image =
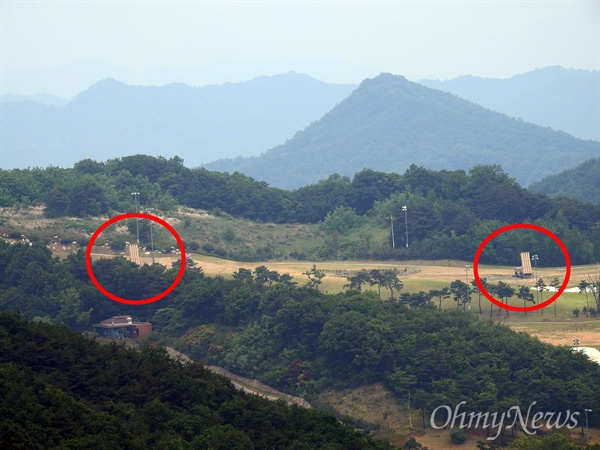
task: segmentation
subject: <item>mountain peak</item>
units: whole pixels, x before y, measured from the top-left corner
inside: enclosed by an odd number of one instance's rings
[[[297,134],[283,145],[274,148],[253,159],[211,163],[208,167],[214,170],[237,171],[281,188],[295,188],[325,179],[335,172],[343,176],[352,176],[363,168],[400,173],[404,172],[411,164],[421,165],[434,170],[468,170],[479,164],[501,164],[508,173],[522,184],[526,185],[548,174],[564,168],[567,148],[569,162],[575,163],[596,155],[597,147],[591,142],[584,142],[566,134],[516,120],[446,93],[411,82],[402,76],[383,73],[374,78],[364,80],[358,89],[321,119]]]
[[[361,82],[360,87],[378,86],[385,85],[395,84],[405,82],[410,82],[403,76],[399,75],[395,75],[391,73],[381,73],[375,77],[366,79]]]
[[[129,86],[125,83],[110,77],[98,81],[91,85],[87,90],[108,89],[110,90],[115,89],[122,89]]]
[[[72,99],[72,103],[77,104],[84,102],[93,102],[101,98],[112,97],[122,95],[130,86],[113,78],[106,78],[92,84],[88,89],[78,94]]]

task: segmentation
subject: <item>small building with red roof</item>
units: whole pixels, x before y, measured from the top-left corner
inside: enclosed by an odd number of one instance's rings
[[[141,337],[148,335],[152,333],[152,324],[147,322],[134,321],[132,317],[127,315],[123,315],[121,316],[114,316],[108,319],[103,320],[99,323],[92,326],[99,337],[103,338],[118,339],[131,339],[135,340]]]

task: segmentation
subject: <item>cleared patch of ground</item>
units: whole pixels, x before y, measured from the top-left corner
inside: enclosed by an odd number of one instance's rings
[[[573,340],[578,338],[580,346],[591,347],[595,347],[600,346],[600,323],[594,323],[595,329],[584,330],[583,328],[567,326],[557,323],[550,327],[526,327],[513,324],[512,328],[517,331],[525,331],[542,341],[553,345],[564,346],[573,346]]]
[[[411,432],[410,422],[420,421],[417,413],[412,411],[410,421],[408,414],[408,405],[400,403],[399,399],[381,383],[375,383],[351,389],[337,390],[330,390],[319,394],[316,406],[330,410],[340,417],[350,417],[353,424],[357,428],[370,431],[375,439],[385,439],[395,445],[401,445]]]
[[[392,444],[399,447],[407,440],[412,437],[431,450],[441,450],[461,448],[466,449],[475,449],[478,441],[501,443],[500,437],[493,441],[487,441],[487,432],[483,429],[468,429],[466,443],[459,445],[452,443],[449,429],[436,430],[430,426],[430,416],[423,417],[419,411],[412,409],[409,418],[407,402],[399,399],[381,383],[376,383],[343,390],[331,390],[323,392],[313,404],[317,407],[324,408],[332,411],[341,417],[350,416],[354,421],[353,425],[358,428],[369,430],[374,438],[388,441]],[[586,434],[583,439],[580,434],[581,428],[570,430],[558,430],[580,445],[586,443],[591,444],[600,442],[600,430],[595,429],[585,430]],[[512,435],[511,431],[507,431],[505,437],[506,441],[510,440]],[[490,436],[496,436],[496,431],[491,429]],[[515,436],[522,435],[522,432],[517,432]]]

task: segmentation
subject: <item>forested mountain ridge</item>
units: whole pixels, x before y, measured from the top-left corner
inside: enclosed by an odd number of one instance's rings
[[[240,270],[230,279],[205,276],[200,269],[187,269],[179,286],[169,297],[142,309],[109,301],[89,282],[83,251],[61,260],[54,258],[44,242],[11,245],[0,240],[0,310],[17,310],[38,320],[64,323],[79,330],[89,330],[90,325],[113,315],[130,314],[153,323],[155,340],[173,345],[191,355],[301,395],[317,395],[324,389],[382,382],[404,404],[410,391],[412,405],[427,413],[441,404],[455,404],[466,399],[472,409],[495,411],[518,405],[526,409],[533,400],[545,411],[600,407],[594,394],[600,387],[600,369],[580,354],[542,344],[538,340],[461,312],[436,311],[430,293],[400,294],[396,283],[392,302],[382,302],[375,292],[362,292],[355,287],[335,295],[321,294],[314,286],[296,287],[292,279],[257,266],[256,271]],[[134,209],[131,192],[140,192],[141,208],[150,206],[166,212],[180,203],[262,220],[322,222],[322,233],[330,238],[320,257],[342,257],[346,251],[376,251],[362,232],[355,250],[347,244],[348,233],[371,219],[387,229],[391,212],[398,218],[403,204],[410,207],[411,254],[386,242],[379,257],[405,258],[414,256],[471,258],[481,240],[500,225],[532,219],[556,233],[568,247],[574,262],[595,259],[600,251],[600,207],[580,202],[531,194],[497,166],[475,166],[469,171],[434,171],[412,165],[403,175],[364,170],[351,178],[335,176],[295,191],[283,191],[240,174],[231,175],[184,167],[183,160],[136,156],[101,162],[82,160],[71,169],[47,169],[0,171],[0,200],[4,206],[45,204],[47,215],[71,223],[70,215],[88,218],[98,214],[104,217]],[[18,417],[28,417],[43,404],[48,411],[42,422],[68,424],[67,430],[84,430],[59,436],[36,423],[7,421],[11,435],[26,436],[25,429],[45,443],[66,441],[80,447],[99,438],[99,427],[114,427],[122,439],[140,441],[139,448],[189,446],[225,441],[225,448],[265,447],[262,436],[273,436],[269,420],[265,422],[252,413],[242,413],[243,420],[234,418],[249,402],[225,401],[216,416],[203,408],[188,413],[170,400],[189,397],[168,383],[165,370],[158,381],[137,376],[145,391],[140,393],[108,362],[103,380],[116,372],[117,395],[132,401],[95,410],[87,403],[82,407],[61,387],[50,386],[25,370],[8,368],[3,381],[11,393],[26,391],[25,401],[16,404],[28,409]],[[94,260],[94,272],[108,290],[130,298],[147,297],[165,289],[176,271],[159,265],[139,267],[122,258]],[[77,388],[87,389],[100,399],[103,391],[87,377],[97,373],[76,351],[69,353],[70,361],[82,360],[73,378],[85,374]],[[145,373],[165,358],[150,351],[129,363]],[[495,257],[521,249],[533,240],[498,240],[501,249]],[[317,415],[327,440],[338,439],[338,428],[331,430],[329,417]],[[55,419],[52,412],[66,403],[83,418],[83,423],[64,413]],[[42,364],[60,364],[55,353],[45,347],[43,338],[35,341],[47,355]],[[137,404],[155,386],[169,396]],[[126,434],[111,421],[116,416],[133,424]],[[402,243],[403,222],[396,223],[397,243]],[[544,264],[553,264],[551,249],[544,251]],[[196,394],[194,380],[181,383]],[[115,437],[109,432],[104,441],[113,444]],[[365,437],[341,435],[352,442]],[[276,434],[277,442],[286,442],[285,435]],[[370,448],[360,440],[355,448]],[[51,372],[59,380],[63,379],[57,371]],[[1,345],[10,342],[0,336]],[[337,448],[352,448],[348,443]]]
[[[236,390],[225,378],[211,373],[199,364],[183,364],[173,361],[161,348],[148,348],[139,352],[112,344],[102,345],[65,327],[26,320],[15,313],[2,312],[0,317],[0,389],[3,394],[0,400],[0,445],[5,448],[49,449],[70,448],[184,449],[242,450],[275,448],[288,449],[391,449],[389,445],[374,441],[340,422],[332,415],[268,400]]]
[[[219,158],[258,154],[266,149],[283,142],[312,121],[316,120],[349,94],[356,86],[328,84],[307,76],[291,72],[283,75],[256,78],[247,82],[198,87],[193,87],[183,84],[172,84],[161,86],[130,86],[113,79],[99,81],[60,107],[29,101],[2,102],[2,149],[1,168],[44,167],[50,165],[67,167],[86,157],[107,159],[142,152],[154,155],[183,156],[190,165],[196,166]]]
[[[554,175],[550,175],[537,182],[534,183],[527,188],[534,193],[542,193],[551,196],[563,196],[576,199],[594,204],[600,204],[600,158],[593,158],[584,162],[573,168],[561,172]]]
[[[13,314],[0,314],[0,384],[8,394],[0,400],[0,431],[6,438],[35,439],[27,448],[48,448],[47,442],[75,446],[104,434],[111,444],[118,435],[132,443],[130,448],[173,448],[174,442],[183,441],[181,449],[213,436],[232,435],[259,448],[272,448],[272,438],[286,449],[285,443],[304,432],[309,442],[346,442],[338,448],[382,448],[318,412],[304,414],[298,409],[235,394],[230,385],[196,365],[183,367],[169,360],[162,351],[150,348],[138,355],[114,346],[101,346],[61,328],[53,328],[45,322],[65,323],[83,332],[100,318],[128,314],[154,324],[150,341],[168,344],[194,357],[309,398],[327,389],[350,387],[368,383],[383,383],[404,405],[410,392],[412,405],[427,416],[440,405],[455,405],[464,400],[468,411],[503,411],[514,406],[535,411],[579,411],[599,408],[600,367],[583,354],[562,346],[553,346],[462,310],[440,310],[424,292],[403,295],[397,285],[390,301],[382,301],[376,292],[352,287],[338,294],[323,294],[315,283],[302,287],[280,274],[262,267],[238,270],[231,279],[205,276],[200,269],[187,269],[179,286],[166,298],[145,308],[111,302],[93,287],[85,270],[83,251],[59,261],[42,245],[10,245],[0,241],[0,310],[20,310],[24,316],[37,319],[30,323]],[[93,271],[112,293],[146,295],[169,284],[174,270],[159,265],[139,267],[121,258],[93,261]],[[598,416],[589,416],[590,426],[598,426]],[[296,420],[302,421],[305,428],[297,428]]]
[[[598,106],[600,102],[600,72],[566,68],[559,66],[552,66],[538,69],[506,79],[483,78],[468,75],[449,80],[419,80],[420,84],[450,93],[492,110],[542,126],[566,132],[578,138],[600,141],[600,110]]]
[[[461,170],[439,172],[412,165],[403,175],[365,170],[350,178],[335,175],[318,183],[292,191],[277,189],[238,173],[231,175],[200,169],[187,169],[180,158],[167,159],[138,155],[104,162],[81,160],[72,170],[58,168],[0,171],[0,206],[44,204],[48,217],[112,215],[133,210],[132,192],[140,192],[140,205],[167,211],[181,205],[264,222],[291,223],[322,223],[328,243],[315,253],[315,259],[358,258],[378,259],[443,258],[471,260],[481,240],[495,229],[507,224],[529,222],[551,229],[568,247],[574,265],[592,263],[600,259],[600,206],[561,197],[554,199],[525,190],[498,166],[475,166],[468,173]],[[383,242],[370,241],[370,232],[358,233],[353,237],[347,232],[358,229],[366,223],[388,231],[390,216],[396,221],[395,240],[402,248],[393,249],[391,240]],[[409,250],[404,247],[404,221],[401,206],[408,206],[408,229],[411,241]],[[544,264],[563,265],[562,253],[549,249]],[[506,264],[503,251],[488,263]],[[533,243],[511,240],[505,243],[512,248]],[[277,255],[267,252],[258,258],[284,258],[292,255]],[[250,254],[241,259],[250,260],[257,257]]]
[[[334,172],[350,177],[364,168],[401,173],[412,164],[438,170],[467,169],[479,164],[501,164],[520,184],[525,185],[597,155],[599,142],[583,141],[566,134],[523,122],[489,110],[452,95],[411,82],[400,76],[383,74],[373,79],[367,79],[347,98],[321,119],[299,132],[291,140],[256,157],[220,161],[206,165],[210,169],[230,172],[238,171],[278,187],[294,188],[326,178]]]

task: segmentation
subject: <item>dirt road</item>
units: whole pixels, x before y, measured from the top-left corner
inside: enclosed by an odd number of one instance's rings
[[[136,264],[141,265],[140,257],[139,252],[139,246],[135,243],[130,243],[128,247],[129,247],[129,250],[130,260]]]
[[[217,366],[204,366],[212,372],[217,373],[228,378],[236,388],[248,393],[259,395],[273,401],[284,400],[291,404],[296,404],[305,408],[311,408],[311,406],[305,399],[287,394],[277,390],[258,381],[236,375],[221,367]],[[165,347],[167,351],[172,358],[181,361],[185,365],[194,361],[186,355],[170,347]]]

